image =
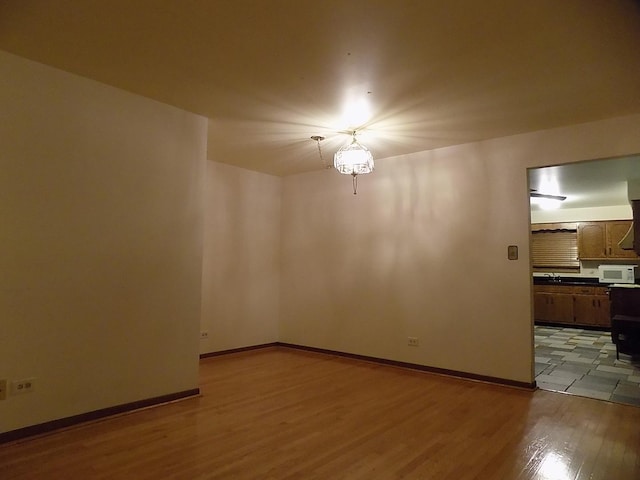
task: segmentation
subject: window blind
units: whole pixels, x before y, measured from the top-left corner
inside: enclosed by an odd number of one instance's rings
[[[580,264],[578,259],[577,234],[576,230],[556,230],[550,231],[538,231],[532,232],[532,261],[533,267],[542,268],[579,268]]]

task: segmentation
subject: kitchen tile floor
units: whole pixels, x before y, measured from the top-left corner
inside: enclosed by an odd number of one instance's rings
[[[562,392],[609,401],[640,406],[640,358],[620,354],[620,360],[616,360],[616,351],[611,339],[610,332],[569,328],[542,326],[535,325],[534,329],[535,335],[535,365],[536,383],[540,389]]]

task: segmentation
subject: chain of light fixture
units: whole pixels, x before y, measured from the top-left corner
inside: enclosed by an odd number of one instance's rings
[[[319,154],[324,169],[328,169],[332,168],[332,166],[326,163],[326,162],[323,156],[320,143],[321,141],[325,140],[325,136],[315,135],[310,138],[315,141],[316,141]]]

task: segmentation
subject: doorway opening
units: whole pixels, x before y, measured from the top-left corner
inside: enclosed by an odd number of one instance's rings
[[[536,383],[541,389],[568,393],[603,400],[640,406],[640,358],[622,354],[616,359],[616,348],[612,341],[610,327],[609,284],[600,283],[598,276],[598,265],[611,263],[640,265],[640,257],[633,252],[604,251],[600,254],[588,253],[590,235],[599,228],[610,228],[618,233],[630,227],[632,212],[628,196],[628,181],[640,178],[640,155],[528,169],[528,175],[531,198],[531,269],[534,285],[534,359]]]

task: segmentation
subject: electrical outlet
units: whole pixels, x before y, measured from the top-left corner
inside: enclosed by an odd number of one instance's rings
[[[11,382],[11,394],[14,395],[29,393],[33,392],[35,385],[35,378],[27,378],[29,379],[24,379]]]
[[[0,400],[5,400],[7,397],[7,380],[5,379],[0,379]]]
[[[418,337],[408,337],[408,346],[412,346],[416,347],[419,346],[419,341]]]
[[[201,331],[200,334],[200,338],[201,340],[209,338],[208,337],[208,332],[206,331]]]

